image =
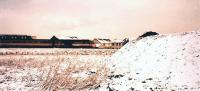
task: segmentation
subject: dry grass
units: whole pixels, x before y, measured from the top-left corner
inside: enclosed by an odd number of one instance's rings
[[[32,83],[34,83],[34,81],[37,81],[41,90],[57,91],[58,90],[74,90],[74,91],[78,90],[91,89],[95,89],[99,87],[102,82],[105,82],[108,76],[108,72],[109,70],[105,63],[103,63],[98,60],[98,62],[94,60],[83,61],[72,59],[74,60],[67,60],[62,57],[58,56],[55,56],[54,60],[48,60],[53,58],[46,58],[46,60],[41,60],[26,58],[20,57],[22,58],[16,59],[12,58],[4,60],[0,60],[0,66],[4,67],[13,68],[24,69],[28,69],[30,70],[27,75],[21,77],[22,81],[23,83],[23,81],[27,82],[27,86],[25,87],[34,87]],[[7,70],[0,70],[0,73],[5,74],[6,74]],[[38,72],[34,73],[33,69],[36,69],[37,71]],[[37,76],[32,76],[35,75]]]
[[[14,67],[21,68],[29,67],[30,68],[39,68],[43,67],[46,61],[39,61],[35,60],[35,61],[23,59],[9,59],[5,60],[0,60],[0,66]]]
[[[93,89],[94,89],[98,88],[101,83],[106,81],[107,76],[108,72],[108,68],[104,65],[98,66],[94,64],[96,63],[82,62],[79,63],[75,61],[73,62],[61,62],[58,64],[54,66],[51,66],[47,72],[47,74],[43,80],[42,85],[43,90],[61,90],[59,89],[76,90]],[[59,67],[61,66],[61,65],[59,64],[68,64],[68,66],[63,69]]]
[[[0,75],[5,75],[8,70],[9,69],[4,68],[0,68]]]

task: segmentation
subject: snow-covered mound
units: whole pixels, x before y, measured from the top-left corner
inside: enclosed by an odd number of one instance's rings
[[[191,32],[187,32],[167,35],[151,36],[130,42],[112,56],[112,64],[110,69],[115,70],[112,77],[108,87],[112,89],[125,91],[127,90],[154,91],[200,91],[200,31],[193,31]]]

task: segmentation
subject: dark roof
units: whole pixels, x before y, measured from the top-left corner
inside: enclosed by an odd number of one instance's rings
[[[0,34],[0,36],[31,36],[29,35],[24,35],[12,34]]]

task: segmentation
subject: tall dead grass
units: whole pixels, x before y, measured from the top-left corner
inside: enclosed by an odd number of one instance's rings
[[[16,59],[12,58],[4,60],[0,60],[0,66],[6,66],[11,68],[13,67],[21,69],[21,68],[26,69],[26,68],[31,69],[36,69],[38,72],[35,73],[30,70],[29,75],[25,76],[22,77],[24,82],[25,80],[30,86],[27,87],[35,87],[30,85],[34,80],[32,79],[38,79],[37,81],[41,90],[55,91],[60,90],[73,90],[73,91],[89,89],[97,89],[100,85],[101,83],[105,82],[108,76],[109,69],[108,68],[106,64],[102,62],[93,60],[83,61],[72,59],[74,60],[67,60],[62,57],[56,56],[57,57],[53,59],[55,60],[48,60],[48,58],[45,59],[47,60],[43,60],[37,61],[37,59],[22,58]],[[32,78],[32,74],[37,75],[36,78]],[[5,72],[1,72],[1,73],[5,74]]]
[[[93,89],[97,89],[103,81],[104,82],[105,82],[108,76],[108,72],[109,70],[107,66],[105,64],[101,65],[100,66],[94,63],[90,62],[75,62],[70,61],[72,62],[61,62],[56,65],[50,67],[42,83],[42,89],[52,91],[64,89],[65,90],[72,90],[77,91],[75,90]],[[61,69],[61,64],[67,64],[68,66],[63,69],[62,67]]]

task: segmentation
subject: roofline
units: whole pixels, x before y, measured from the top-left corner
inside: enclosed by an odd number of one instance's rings
[[[14,34],[0,34],[0,36],[32,36],[30,35],[26,35]]]
[[[56,36],[57,39],[62,40],[91,40],[89,39],[72,39],[68,38],[70,39],[66,38],[67,39],[63,38],[57,38]],[[51,38],[50,37],[50,39],[51,39]]]

